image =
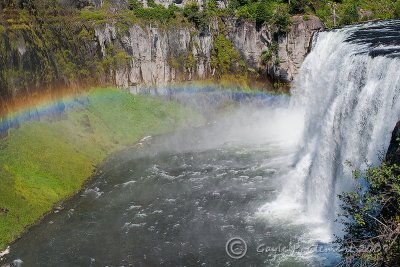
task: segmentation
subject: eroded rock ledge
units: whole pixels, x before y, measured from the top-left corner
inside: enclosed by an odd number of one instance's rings
[[[323,29],[323,25],[319,18],[314,16],[309,16],[306,21],[302,16],[296,16],[292,18],[293,22],[290,30],[287,34],[278,36],[279,46],[278,56],[280,60],[280,65],[269,67],[269,74],[273,77],[288,82],[292,81],[294,77],[297,73],[307,54],[310,51],[312,43],[312,39],[315,32]]]
[[[306,19],[301,16],[295,16],[290,31],[284,35],[269,25],[257,27],[256,23],[228,17],[212,20],[208,32],[200,33],[191,25],[175,26],[162,26],[148,23],[132,24],[104,23],[92,26],[84,25],[62,29],[55,25],[51,25],[47,28],[37,28],[9,30],[0,34],[0,101],[34,91],[46,90],[50,86],[71,87],[89,78],[88,83],[94,85],[110,84],[126,88],[134,88],[140,85],[155,85],[165,83],[212,78],[218,70],[212,67],[213,53],[216,36],[222,35],[229,40],[239,53],[248,68],[260,74],[262,78],[290,82],[300,67],[310,47],[313,34],[324,27],[318,17],[310,16]],[[223,24],[223,32],[219,26]]]
[[[211,26],[210,33],[205,35],[193,34],[190,28],[170,29],[164,30],[148,25],[143,27],[136,25],[130,26],[128,32],[124,33],[119,32],[117,27],[112,24],[96,28],[96,36],[104,58],[106,55],[106,46],[112,44],[120,47],[133,59],[125,66],[116,68],[114,78],[116,86],[129,87],[141,84],[157,84],[182,80],[203,79],[211,77],[215,72],[211,65],[214,36],[219,34],[218,25],[215,21]],[[268,62],[262,62],[262,54],[272,49],[275,41],[276,30],[265,26],[257,28],[256,23],[227,18],[223,21],[226,32],[226,37],[231,41],[249,67],[275,79],[287,82],[291,81],[301,65],[310,47],[313,34],[324,27],[318,17],[311,17],[305,21],[302,16],[295,16],[293,20],[293,24],[288,34],[279,34],[277,40],[278,49]],[[184,54],[192,54],[195,60],[195,65],[184,69],[182,74],[172,61]]]

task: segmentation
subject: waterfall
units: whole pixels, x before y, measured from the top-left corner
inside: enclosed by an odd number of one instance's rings
[[[293,211],[301,211],[307,220],[328,223],[333,222],[338,213],[340,204],[337,197],[341,192],[351,190],[354,183],[350,170],[345,161],[351,162],[357,168],[364,169],[367,163],[377,165],[380,161],[380,153],[385,153],[389,145],[391,132],[399,119],[400,109],[400,21],[387,21],[353,26],[335,30],[317,33],[314,37],[312,50],[307,57],[294,81],[290,107],[304,116],[304,128],[299,143],[293,171],[286,176],[282,191],[275,203],[268,203],[259,211],[270,214],[277,213],[282,214],[287,207],[286,215],[293,215]]]

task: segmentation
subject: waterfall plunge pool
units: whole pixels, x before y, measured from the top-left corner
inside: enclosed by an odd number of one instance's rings
[[[210,123],[206,126],[148,139],[139,146],[119,152],[110,157],[97,172],[93,179],[82,192],[66,203],[62,210],[48,216],[13,245],[5,260],[13,266],[278,266],[328,266],[332,264],[331,253],[325,253],[324,246],[311,233],[319,226],[299,222],[296,213],[289,219],[278,218],[259,211],[265,204],[276,199],[281,190],[283,177],[287,178],[294,169],[293,164],[302,122],[301,114],[289,110],[287,97],[267,95],[266,99],[257,95],[242,95],[237,99],[225,95],[213,103],[207,93],[177,94],[175,101],[188,102],[182,98],[190,99],[190,105],[206,111]],[[248,248],[244,256],[244,244],[237,244],[231,248],[227,242],[233,238],[243,240]],[[215,116],[222,105],[225,115]],[[211,99],[216,99],[214,91]]]
[[[400,109],[400,80],[398,75],[400,38],[400,21],[393,20],[356,25],[316,34],[312,48],[294,81],[291,100],[284,96],[221,91],[189,89],[165,94],[166,97],[202,110],[210,123],[207,127],[194,129],[155,138],[142,149],[130,149],[115,155],[108,160],[84,192],[66,204],[63,211],[50,216],[15,243],[5,261],[15,266],[289,266],[334,266],[339,257],[334,253],[330,253],[329,239],[340,229],[334,222],[341,207],[336,195],[352,189],[354,181],[345,161],[351,161],[354,167],[362,169],[366,163],[379,164],[379,152],[387,150],[392,129],[399,119]],[[224,116],[218,116],[221,106],[225,109]]]

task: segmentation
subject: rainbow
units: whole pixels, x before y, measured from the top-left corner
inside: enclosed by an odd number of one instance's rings
[[[67,110],[84,107],[90,103],[89,95],[97,100],[104,101],[111,101],[114,90],[103,88],[92,88],[87,90],[73,91],[63,90],[56,93],[52,92],[46,92],[42,94],[37,94],[22,98],[12,103],[7,107],[7,111],[0,115],[0,137],[4,137],[8,135],[8,130],[12,128],[19,128],[20,124],[24,122],[44,119],[45,118],[58,118]],[[288,95],[261,91],[254,91],[237,87],[228,87],[210,83],[199,83],[192,82],[188,83],[181,83],[165,85],[151,86],[144,86],[130,92],[136,94],[158,95],[169,100],[177,100],[176,96],[187,94],[208,94],[213,101],[217,102],[224,98],[229,98],[239,102],[244,102],[250,99],[255,99],[263,101],[266,105],[280,104],[288,102]]]
[[[40,120],[43,118],[53,117],[58,116],[67,110],[78,106],[82,106],[88,104],[88,98],[86,92],[91,91],[91,89],[63,88],[58,88],[54,90],[44,90],[40,92],[35,91],[35,92],[23,95],[24,96],[15,97],[4,105],[0,106],[0,137],[7,136],[7,133],[10,128],[19,128],[20,124],[27,121]]]

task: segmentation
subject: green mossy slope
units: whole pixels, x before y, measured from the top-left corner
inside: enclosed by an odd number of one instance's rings
[[[0,249],[10,242],[14,240],[30,225],[34,224],[42,216],[53,208],[54,204],[70,196],[79,191],[84,183],[92,174],[96,166],[100,163],[111,153],[136,142],[144,136],[165,133],[186,126],[202,124],[201,116],[173,102],[167,102],[146,96],[134,96],[127,93],[109,89],[99,89],[88,93],[89,104],[69,111],[58,120],[36,121],[24,123],[16,130],[11,130],[7,139],[0,141],[0,208],[6,208],[9,212],[0,214]]]

